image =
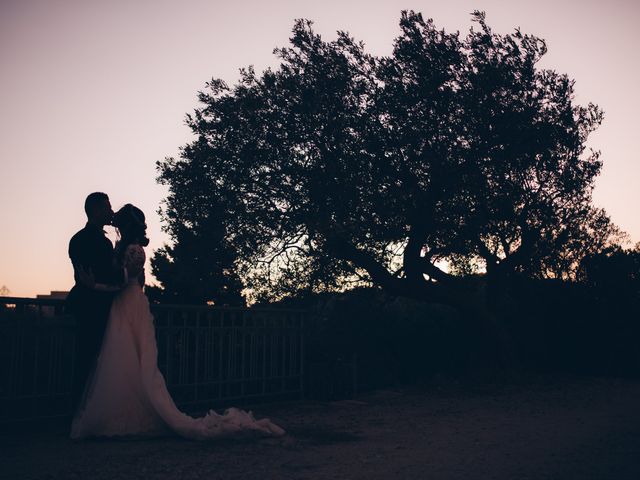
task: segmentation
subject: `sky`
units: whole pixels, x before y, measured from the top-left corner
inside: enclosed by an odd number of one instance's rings
[[[221,78],[231,85],[237,82],[239,69],[253,64],[257,72],[279,65],[272,49],[287,45],[295,18],[313,19],[315,30],[327,40],[336,39],[336,30],[344,30],[365,43],[370,54],[390,55],[393,40],[399,33],[398,21],[403,8],[418,11],[448,31],[469,31],[472,10],[484,10],[494,32],[506,34],[517,28],[545,39],[549,49],[540,66],[563,72],[575,80],[577,103],[596,103],[605,111],[605,123],[591,137],[587,146],[602,152],[603,171],[596,183],[593,203],[607,210],[615,223],[628,233],[633,242],[640,241],[639,191],[640,165],[637,153],[640,67],[639,42],[640,1],[630,0],[449,1],[341,0],[310,1],[304,0],[185,0],[181,1],[149,0],[0,0],[0,287],[6,286],[14,296],[30,297],[53,290],[69,290],[74,282],[67,250],[69,238],[86,223],[82,204],[88,192],[103,191],[109,195],[114,209],[131,202],[146,212],[150,242],[147,255],[171,240],[163,231],[158,211],[167,189],[156,182],[155,162],[174,155],[193,138],[183,119],[198,106],[197,94],[211,78]],[[107,228],[110,239],[116,239],[113,229]]]

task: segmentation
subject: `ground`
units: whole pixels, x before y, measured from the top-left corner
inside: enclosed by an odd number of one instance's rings
[[[147,440],[99,440],[76,442],[69,440],[65,429],[53,428],[38,432],[0,432],[0,479],[224,479],[532,479],[640,479],[640,381],[615,379],[545,377],[509,385],[477,385],[446,383],[420,388],[388,390],[364,394],[352,400],[325,403],[313,402],[261,406],[254,409],[257,417],[268,416],[289,431],[284,438],[274,439],[197,442],[170,437]]]

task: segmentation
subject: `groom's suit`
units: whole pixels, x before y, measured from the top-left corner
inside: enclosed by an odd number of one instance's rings
[[[118,284],[122,282],[122,270],[115,268],[113,260],[114,252],[113,245],[99,226],[88,223],[85,227],[74,235],[69,242],[69,256],[74,266],[75,286],[71,289],[66,302],[68,311],[74,315],[78,326],[75,371],[72,397],[74,408],[78,406],[88,377],[93,369],[101,344],[113,297],[115,292],[103,291],[92,289],[82,284],[78,276],[77,268],[81,266],[92,273],[97,284]]]

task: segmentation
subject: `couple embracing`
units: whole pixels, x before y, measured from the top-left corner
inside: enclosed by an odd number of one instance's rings
[[[86,198],[85,209],[88,220],[86,226],[73,236],[69,244],[69,253],[74,269],[75,284],[67,299],[68,310],[75,316],[78,326],[76,369],[72,394],[75,412],[71,426],[71,438],[134,436],[151,436],[174,433],[190,439],[203,440],[213,438],[256,435],[279,436],[286,432],[267,419],[256,420],[251,413],[232,407],[220,415],[211,409],[204,417],[194,418],[181,412],[176,406],[167,389],[164,378],[157,366],[157,349],[154,324],[148,300],[143,291],[145,254],[144,248],[147,244],[145,216],[141,210],[129,203],[114,213],[107,195],[96,191]],[[114,248],[103,229],[107,224],[116,227],[120,237]]]

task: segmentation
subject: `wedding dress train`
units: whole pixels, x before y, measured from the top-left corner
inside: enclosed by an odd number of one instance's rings
[[[224,437],[265,436],[281,436],[285,431],[267,419],[256,420],[251,413],[235,408],[227,409],[221,416],[211,409],[205,417],[193,418],[183,413],[176,406],[167,389],[164,378],[157,366],[157,348],[153,318],[149,308],[149,302],[135,277],[114,299],[94,374],[88,382],[80,405],[72,421],[71,438],[78,439],[95,436],[119,436],[128,435],[151,436],[173,432],[190,439],[201,440]],[[139,245],[129,245],[124,261],[144,265],[144,252]]]

